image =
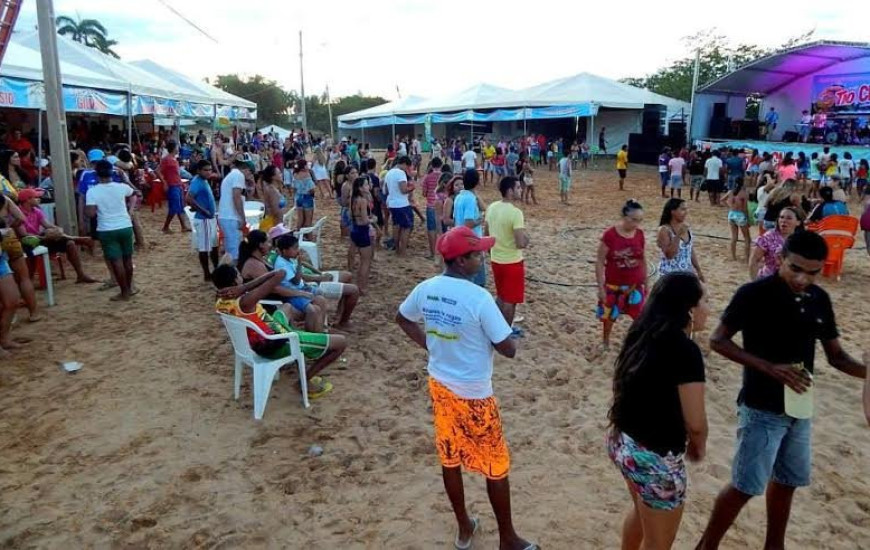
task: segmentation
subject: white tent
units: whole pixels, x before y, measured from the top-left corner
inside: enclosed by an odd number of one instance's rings
[[[244,108],[246,116],[255,112],[256,104],[218,89],[214,87],[148,61],[129,63],[116,59],[63,36],[58,36],[58,49],[63,85],[144,97],[186,101],[190,103]],[[42,62],[38,31],[13,32],[0,71],[0,76],[19,81],[42,82],[43,78]]]
[[[584,72],[576,75],[547,82],[515,92],[514,102],[528,106],[544,106],[580,103],[594,103],[600,107],[616,109],[642,109],[645,104],[661,104],[666,106],[669,114],[678,113],[682,108],[687,114],[689,107],[688,103],[620,82]]]
[[[253,109],[257,107],[255,103],[233,95],[203,81],[197,80],[148,59],[133,61],[129,64],[182,88],[194,90],[210,98],[214,102],[222,105],[239,106]]]
[[[469,109],[484,109],[516,106],[513,97],[514,92],[509,89],[482,83],[450,95],[421,101],[413,105],[403,107],[401,114],[412,114],[468,110]]]
[[[427,100],[417,96],[407,96],[407,97],[349,114],[343,115],[337,117],[339,121],[346,120],[367,119],[406,113],[418,105]]]
[[[267,134],[271,133],[276,136],[282,141],[292,133],[291,131],[276,125],[270,125],[257,130],[263,134]]]

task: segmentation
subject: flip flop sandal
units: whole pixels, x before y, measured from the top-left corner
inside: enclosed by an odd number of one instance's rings
[[[99,291],[103,291],[112,289],[117,287],[118,286],[116,283],[109,281],[103,281],[101,285],[98,288]]]
[[[314,384],[316,387],[312,389],[309,385],[308,394],[308,398],[311,400],[315,400],[324,396],[333,390],[333,384],[327,380],[320,379]],[[315,379],[320,377],[315,377],[308,381],[310,385]]]
[[[454,542],[454,548],[457,550],[469,550],[472,546],[473,542],[473,538],[476,533],[479,527],[479,518],[472,518],[472,523],[473,527],[471,535],[467,541],[463,543],[459,540],[458,535]]]

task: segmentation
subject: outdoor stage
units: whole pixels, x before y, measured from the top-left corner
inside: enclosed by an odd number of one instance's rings
[[[794,157],[797,158],[797,153],[803,151],[809,159],[813,152],[817,152],[821,155],[825,146],[830,147],[830,153],[836,153],[839,158],[843,158],[844,152],[850,152],[856,165],[859,159],[866,159],[870,162],[870,146],[864,145],[853,145],[849,146],[794,142],[767,141],[757,140],[729,140],[697,139],[692,142],[700,148],[719,148],[723,147],[752,150],[756,149],[761,153],[768,152],[780,160],[787,152],[792,152]]]

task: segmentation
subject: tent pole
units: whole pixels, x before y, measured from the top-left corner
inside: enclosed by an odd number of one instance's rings
[[[132,152],[133,118],[132,91],[132,84],[128,84],[128,100],[127,104],[128,116],[127,120],[128,132],[128,145]]]
[[[593,113],[590,119],[590,136],[588,136],[588,139],[595,140],[595,116]],[[597,146],[594,147],[590,146],[591,156],[593,167],[595,166],[595,154],[597,150]]]
[[[389,139],[388,144],[391,143],[395,144],[395,138],[396,134],[395,125],[395,115],[393,115],[392,124],[392,133]],[[399,153],[395,151],[393,151],[397,154]]]
[[[365,137],[364,130],[364,126],[361,126],[361,140],[364,146],[365,142]]]
[[[528,136],[527,125],[527,108],[523,107],[523,132],[524,136]]]
[[[37,109],[38,125],[38,143],[37,150],[38,148],[37,167],[39,162],[43,157],[43,138],[42,115],[42,108]]]

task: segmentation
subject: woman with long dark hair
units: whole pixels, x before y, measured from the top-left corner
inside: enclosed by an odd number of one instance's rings
[[[297,161],[293,170],[293,187],[295,191],[295,202],[297,218],[297,227],[300,229],[312,226],[315,206],[315,193],[316,185],[308,166],[308,162],[303,158]]]
[[[273,226],[283,223],[283,219],[285,212],[287,201],[282,192],[284,186],[283,179],[283,174],[281,170],[273,165],[268,165],[260,174],[260,180],[262,187],[262,197],[265,207],[265,214],[259,225],[259,229],[264,232],[268,232]]]
[[[674,272],[688,272],[697,274],[703,283],[704,278],[695,253],[693,236],[686,221],[688,211],[685,201],[679,198],[671,198],[665,203],[660,220],[657,242],[662,254],[659,264],[658,271],[661,276]]]
[[[0,174],[16,188],[20,190],[25,187],[29,186],[30,181],[26,173],[21,166],[21,157],[17,151],[9,150],[0,151]]]
[[[709,312],[705,291],[699,279],[692,273],[679,272],[666,275],[656,283],[641,314],[630,327],[616,362],[613,385],[613,402],[608,414],[611,426],[608,438],[608,454],[623,476],[631,496],[632,505],[622,525],[622,549],[654,548],[666,549],[671,547],[679,527],[686,495],[686,459],[695,462],[702,460],[706,451],[707,423],[704,402],[705,369],[701,351],[692,339],[693,333],[704,328]]]
[[[365,294],[367,289],[373,253],[371,238],[371,227],[370,180],[365,177],[359,177],[352,183],[351,203],[350,201],[351,217],[350,240],[348,254],[348,270],[353,271],[354,256],[359,252],[360,262],[356,275],[356,280],[361,295]]]

